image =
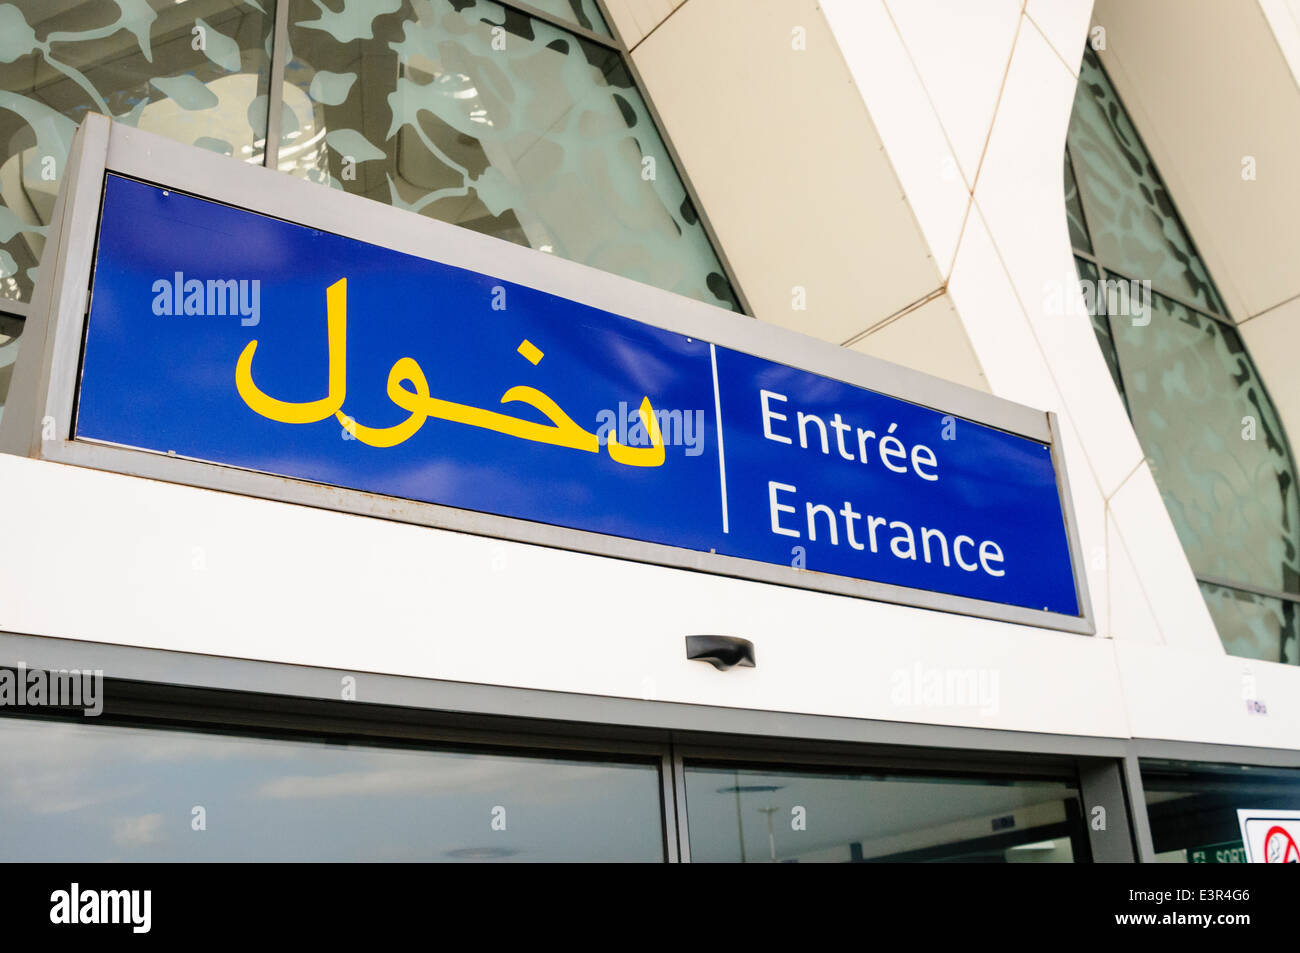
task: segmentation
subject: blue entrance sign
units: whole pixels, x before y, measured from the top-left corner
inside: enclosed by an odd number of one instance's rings
[[[109,174],[106,180],[76,419],[76,437],[383,495],[1071,616],[1080,615],[1064,516],[1050,446],[872,391],[668,331],[517,284]]]

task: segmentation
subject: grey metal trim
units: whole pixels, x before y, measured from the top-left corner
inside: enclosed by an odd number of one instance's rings
[[[1050,443],[1052,460],[1058,483],[1058,493],[1065,522],[1071,563],[1073,570],[1077,601],[1087,634],[1096,635],[1095,617],[1090,597],[1077,517],[1074,511],[1073,498],[1070,490],[1067,467],[1064,455],[1058,415],[1050,411],[1047,416],[1051,439]]]
[[[955,748],[942,745],[898,745],[887,741],[857,744],[811,738],[799,739],[795,742],[770,736],[748,737],[707,732],[699,737],[677,741],[673,750],[694,765],[726,766],[740,768],[809,770],[824,769],[836,770],[851,769],[864,772],[945,773],[972,775],[995,773],[1027,774],[1077,783],[1077,755],[1053,750],[1029,752],[1000,750],[994,738],[984,747]]]
[[[1153,840],[1138,759],[1134,753],[1130,752],[1123,758],[1123,772],[1130,817],[1134,825],[1134,837],[1138,861],[1142,863],[1152,863],[1156,862]]]
[[[674,747],[671,759],[672,783],[672,801],[675,818],[674,828],[677,840],[678,855],[682,862],[689,863],[691,859],[689,831],[689,817],[683,760],[682,756]]]
[[[660,783],[660,805],[664,843],[665,860],[669,863],[676,863],[680,861],[680,850],[679,845],[680,837],[677,825],[679,813],[676,808],[673,763],[673,757],[671,746],[665,745],[659,761]]]
[[[631,49],[626,37],[622,33],[614,19],[610,15],[607,0],[595,0],[596,5],[607,25],[618,47],[624,51],[630,53]]]
[[[197,695],[187,687],[105,679],[104,710],[94,723],[130,724],[136,727],[165,726],[256,734],[326,736],[373,741],[379,744],[396,741],[446,745],[471,746],[483,749],[528,749],[535,753],[560,751],[583,755],[622,755],[658,769],[670,747],[659,739],[637,738],[637,733],[614,730],[580,731],[565,723],[531,721],[506,714],[467,717],[454,712],[389,708],[364,701],[313,701],[280,696],[205,690]],[[49,709],[50,716],[88,717],[78,711]],[[41,712],[28,709],[24,714],[40,717]]]
[[[1145,738],[1134,738],[1129,745],[1129,750],[1136,758],[1154,760],[1243,764],[1262,767],[1281,767],[1300,768],[1300,749],[1285,749]]]
[[[289,48],[288,25],[290,0],[275,0],[275,17],[272,34],[272,53],[269,73],[267,99],[267,125],[265,138],[263,166],[277,170],[282,133],[283,86],[286,80],[287,52]]]
[[[1286,592],[1227,579],[1220,577],[1204,575],[1196,575],[1197,581],[1206,584],[1228,589],[1242,591],[1283,601],[1300,603],[1300,594]]]
[[[1129,825],[1128,808],[1121,776],[1121,759],[1079,759],[1079,780],[1083,814],[1094,863],[1132,863],[1135,859],[1134,843]],[[1099,831],[1095,826],[1093,811],[1099,807],[1104,810],[1105,827]]]
[[[598,9],[610,30],[610,35],[606,36],[537,8],[521,0],[496,0],[501,6],[518,11],[526,15],[567,31],[586,40],[616,51],[622,48],[613,28],[609,22],[604,9]]]
[[[357,701],[371,704],[466,715],[503,716],[568,723],[579,726],[646,730],[673,737],[711,734],[740,738],[933,749],[1072,756],[1121,757],[1125,752],[1125,739],[897,722],[596,695],[352,671],[16,633],[0,632],[0,665],[27,664],[30,668],[102,670],[106,678],[236,693],[338,701],[340,680],[345,674],[357,678]]]
[[[67,239],[60,247],[61,266],[55,280],[52,370],[42,387],[45,413],[56,420],[56,440],[32,440],[26,453],[49,460],[241,494],[605,556],[1083,634],[1094,633],[1090,604],[1082,600],[1078,617],[699,552],[305,482],[137,449],[69,440],[91,276],[92,256],[105,170],[209,198],[409,254],[500,277],[629,317],[663,328],[875,390],[1050,444],[1054,427],[1045,413],[948,382],[617,276],[344,193],[330,192],[330,202],[320,202],[320,186],[200,150],[92,116],[83,123],[77,141],[87,143],[85,159],[70,170]],[[1084,570],[1077,562],[1073,567],[1077,590]],[[28,419],[25,424],[39,437],[39,419]],[[1063,512],[1072,511],[1067,496],[1061,498]]]
[[[46,419],[54,422],[56,438],[67,439],[74,394],[79,377],[78,364],[81,328],[88,305],[89,276],[93,261],[103,177],[111,124],[106,117],[92,113],[83,120],[74,138],[48,231],[49,240],[24,331],[26,341],[19,351],[5,414],[0,424],[0,451],[40,457]]]
[[[30,311],[30,303],[6,298],[0,298],[0,313],[25,319]]]

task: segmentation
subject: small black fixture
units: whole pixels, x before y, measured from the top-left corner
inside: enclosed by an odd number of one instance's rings
[[[748,640],[732,636],[712,635],[686,635],[686,654],[688,659],[707,661],[720,671],[724,671],[736,666],[755,667],[754,645]]]

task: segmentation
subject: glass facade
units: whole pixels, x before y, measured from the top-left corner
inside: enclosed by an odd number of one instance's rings
[[[1300,769],[1148,760],[1141,761],[1141,773],[1156,860],[1167,863],[1247,863],[1246,849],[1241,836],[1239,811],[1300,810]]]
[[[13,698],[14,670],[0,670],[0,862],[218,861],[621,862],[777,862],[1074,863],[1093,860],[1077,766],[1068,759],[1030,755],[992,767],[987,753],[893,749],[873,755],[844,744],[812,766],[784,743],[742,762],[640,731],[633,741],[612,724],[597,737],[573,738],[570,725],[501,716],[487,720],[337,701],[326,702],[171,688],[157,690],[108,680],[62,700],[60,710]],[[33,672],[19,668],[16,673],[30,686]]]
[[[664,859],[659,770],[654,762],[513,755],[488,752],[385,747],[0,717],[0,831],[0,861],[213,861],[306,862],[345,861],[658,862]]]
[[[379,5],[370,0],[348,0],[343,9],[365,12],[349,19],[328,14],[311,0],[290,0],[287,112],[280,162],[283,171],[728,308],[739,308],[722,268],[619,50],[489,0],[427,0]]]
[[[1090,857],[1076,789],[1065,783],[996,777],[920,776],[736,767],[686,763],[686,797],[692,862],[949,862],[972,863],[1069,863]]]
[[[123,123],[260,165],[265,145],[273,5],[233,0],[141,0],[129,3],[100,0],[57,3],[21,0],[0,5],[0,298],[29,301],[53,207],[76,125],[89,112],[99,112]]]
[[[582,28],[606,37],[612,37],[611,32],[598,7],[596,0],[528,0],[527,6]]]
[[[1183,224],[1164,185],[1094,51],[1086,49],[1068,135],[1064,172],[1067,215],[1080,278],[1087,283],[1094,331],[1174,525],[1229,654],[1300,665],[1295,606],[1300,600],[1300,512],[1294,458],[1277,412],[1205,266]]]
[[[3,419],[4,405],[4,396],[7,392],[16,359],[23,322],[15,317],[0,314],[0,419]]]

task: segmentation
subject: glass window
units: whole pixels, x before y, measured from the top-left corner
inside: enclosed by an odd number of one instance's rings
[[[1238,811],[1267,809],[1300,810],[1300,770],[1143,760],[1141,770],[1146,805],[1157,861],[1173,863],[1246,863]]]
[[[657,763],[279,740],[79,722],[0,717],[0,861],[660,861],[664,860],[660,778]]]
[[[1300,665],[1298,604],[1294,601],[1201,581],[1200,586],[1226,651],[1229,655]]]
[[[348,0],[339,14],[312,0],[291,0],[287,108],[279,168],[292,174],[725,307],[740,309],[722,267],[619,51],[490,0],[395,0],[382,4]],[[564,4],[581,10],[593,4]]]
[[[1067,142],[1064,183],[1068,223],[1080,278],[1095,288],[1091,316],[1095,334],[1225,647],[1230,654],[1300,665],[1295,619],[1300,596],[1300,511],[1294,459],[1278,413],[1163,183],[1094,51],[1085,51]]]
[[[1093,50],[1086,47],[1068,133],[1069,158],[1066,169],[1081,190],[1088,232],[1096,258],[1125,274],[1151,280],[1155,287],[1219,314],[1225,313],[1219,294],[1183,225],[1166,188]]]
[[[1067,150],[1064,164],[1067,222],[1072,246],[1090,253],[1092,249],[1070,157]]]
[[[1263,395],[1263,389],[1236,329],[1160,294],[1154,292],[1147,325],[1116,317],[1110,323],[1132,421],[1183,546],[1196,574],[1281,591],[1300,592],[1300,557],[1295,544],[1300,514],[1293,469],[1274,406]]]
[[[6,401],[19,346],[19,340],[24,323],[21,319],[0,313],[0,419],[3,419],[4,405]]]
[[[29,300],[72,136],[80,119],[89,112],[103,113],[123,123],[259,164],[265,144],[265,122],[273,0],[135,0],[129,3],[112,0],[19,0],[0,4],[0,298]]]
[[[605,36],[611,35],[608,27],[598,8],[596,0],[526,0],[526,4],[535,9]]]
[[[697,862],[900,862],[1069,863],[1090,858],[1076,790],[1066,783],[983,777],[909,776],[843,771],[821,771],[734,767],[686,763],[686,794],[691,860]]]

